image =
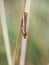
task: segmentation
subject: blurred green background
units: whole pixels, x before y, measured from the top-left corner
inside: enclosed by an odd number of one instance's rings
[[[31,0],[30,16],[29,23],[30,21],[29,26],[28,30],[29,28],[28,35],[28,39],[27,48],[26,61],[26,65],[48,65],[49,61],[49,0]],[[25,0],[4,0],[5,6],[6,17],[7,23],[8,31],[10,42],[11,50],[11,52],[12,54],[15,48],[17,36],[20,22],[20,20],[22,12],[24,1]],[[0,23],[0,65],[9,65],[7,63],[7,59],[5,49],[3,36],[1,22]]]

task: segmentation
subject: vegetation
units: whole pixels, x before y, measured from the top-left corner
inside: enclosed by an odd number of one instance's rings
[[[49,61],[49,0],[32,0],[31,5],[30,18],[29,22],[30,20],[28,35],[29,33],[28,38],[27,53],[26,57],[27,55],[26,60],[28,61],[25,61],[29,63],[30,61],[30,65],[32,64],[33,65],[47,65]],[[5,8],[7,23],[9,36],[11,48],[11,53],[13,53],[15,47],[17,36],[19,25],[20,20],[23,6],[23,1],[23,0],[21,0],[21,2],[22,1],[21,3],[20,1],[20,0],[10,0],[5,0]],[[9,65],[7,63],[7,59],[5,51],[4,43],[2,31],[1,22],[0,23],[0,65]]]

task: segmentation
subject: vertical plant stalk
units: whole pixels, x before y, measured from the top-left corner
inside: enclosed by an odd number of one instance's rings
[[[9,40],[7,27],[5,14],[5,9],[4,4],[4,0],[0,0],[0,8],[1,12],[0,10],[1,21],[3,33],[4,40],[6,53],[8,62],[8,65],[13,65],[12,60],[10,48],[10,45]]]
[[[23,35],[22,33],[22,42],[21,49],[20,60],[20,64],[18,65],[25,65],[25,61],[26,53],[27,42],[28,36],[27,32],[28,32],[29,20],[29,14],[30,10],[31,0],[26,0],[26,4],[23,16],[23,20],[22,31]]]
[[[18,31],[18,34],[16,42],[16,46],[13,53],[13,61],[14,65],[16,65],[17,57],[19,53],[20,49],[19,51],[19,45],[21,34],[22,26],[22,22],[24,11],[26,3],[26,0],[24,0],[24,5],[22,11],[21,20],[20,18],[20,23]]]

